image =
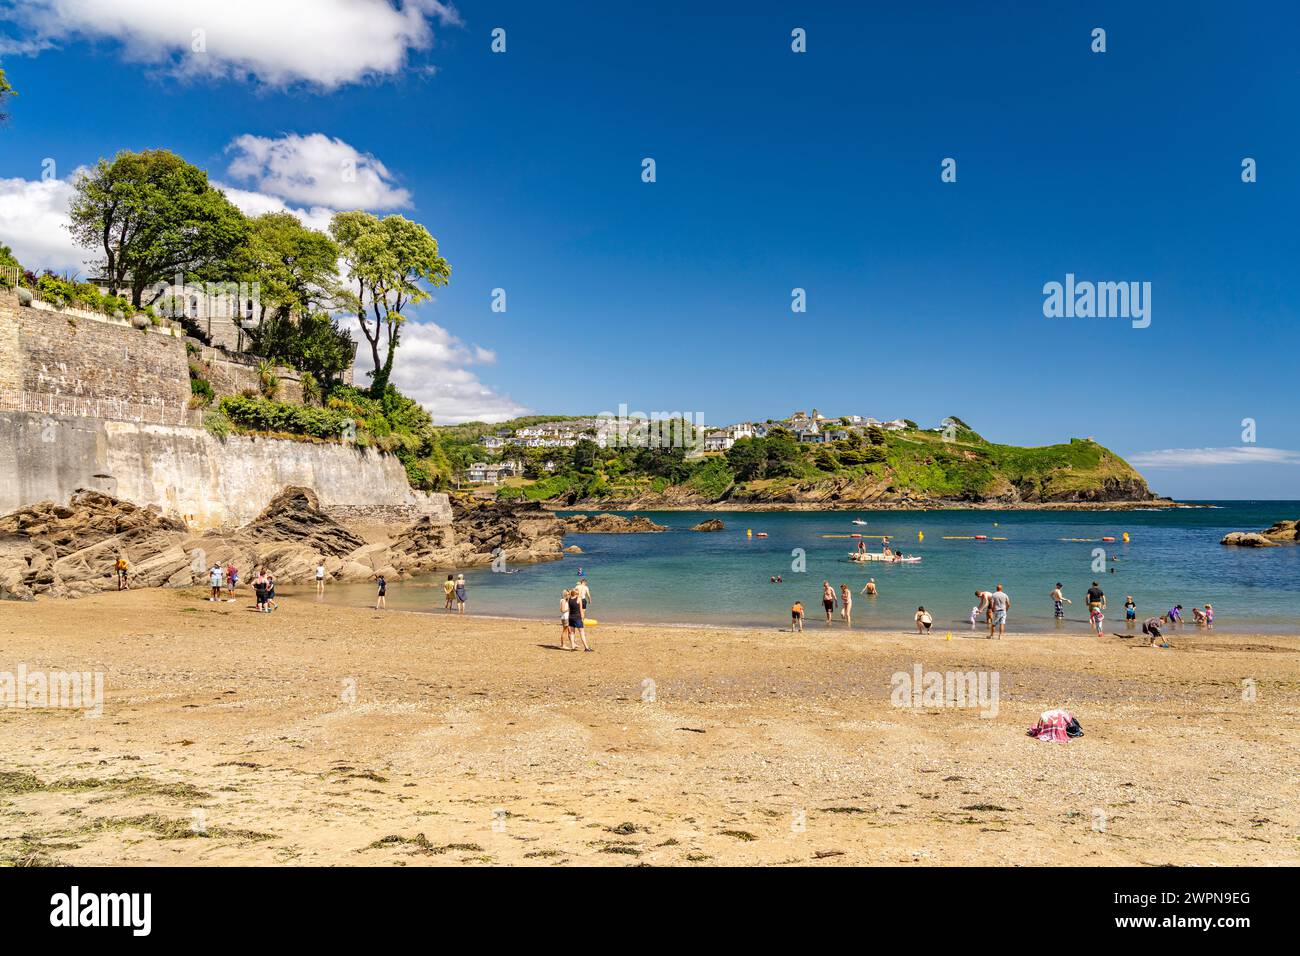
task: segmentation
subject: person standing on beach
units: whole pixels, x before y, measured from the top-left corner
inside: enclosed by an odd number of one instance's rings
[[[800,601],[796,600],[791,608],[792,622],[791,632],[803,632],[804,607]]]
[[[454,591],[457,603],[458,614],[464,615],[467,599],[467,592],[465,579],[463,574],[458,574],[455,581],[455,587]],[[573,627],[572,620],[570,626]]]
[[[229,599],[233,601],[238,583],[239,573],[237,568],[232,562],[225,568],[225,573],[227,592]]]
[[[877,594],[877,587],[874,578],[870,578],[860,593],[864,593],[871,597],[875,597]]]
[[[127,574],[129,566],[124,554],[119,552],[115,562],[115,568],[117,583],[117,588],[119,591],[129,589],[128,576]]]
[[[1104,593],[1097,582],[1093,581],[1091,586],[1087,592],[1086,599],[1089,610],[1089,618],[1097,636],[1101,637],[1103,633],[1104,611],[1106,607],[1106,602]]]
[[[826,622],[829,626],[832,622],[833,613],[836,601],[834,589],[829,583],[829,581],[823,581],[823,588],[822,601],[824,609]]]
[[[326,570],[322,559],[318,561],[315,571],[316,593],[323,596],[325,588],[325,578]]]
[[[581,601],[584,612],[588,608],[591,598],[591,594],[586,578],[580,578],[576,585],[577,595]]]
[[[266,573],[264,568],[260,568],[252,581],[255,594],[256,609],[259,613],[267,611],[266,604],[268,583]]]
[[[377,585],[376,610],[386,609],[386,593],[387,583],[384,575],[381,572],[377,577]]]
[[[1062,588],[1062,584],[1058,581],[1055,587],[1051,594],[1051,598],[1054,603],[1054,616],[1056,620],[1064,620],[1064,615],[1063,604],[1072,604],[1071,600],[1063,598]]]
[[[573,641],[572,634],[569,624],[569,599],[572,592],[568,589],[563,589],[561,597],[561,634],[559,646],[561,650],[576,650],[576,646]],[[449,608],[451,599],[449,596],[448,601]],[[452,581],[449,575],[448,581]]]
[[[974,593],[978,600],[978,610],[983,613],[987,622],[991,623],[992,619],[992,603],[991,605],[992,592],[985,590],[978,590]]]
[[[845,623],[851,627],[852,594],[847,584],[842,583],[840,587],[841,616]]]
[[[208,601],[219,601],[221,596],[221,592],[224,582],[224,573],[220,565],[214,563],[209,573],[209,584],[211,591]]]
[[[571,649],[576,651],[576,644],[573,640],[573,635],[581,640],[584,646],[584,653],[592,650],[585,636],[584,618],[581,600],[576,588],[569,592],[568,605],[569,612],[568,623],[571,635],[570,639]],[[458,590],[463,582],[458,581]]]
[[[989,602],[992,613],[989,623],[989,639],[993,639],[995,627],[999,639],[1004,636],[1006,620],[1011,601],[1010,597],[1003,589],[1001,584],[997,584],[994,592],[990,597]]]
[[[455,598],[455,586],[454,575],[448,574],[443,586],[445,599],[444,610],[453,610],[453,606]],[[567,588],[564,593],[567,597]]]

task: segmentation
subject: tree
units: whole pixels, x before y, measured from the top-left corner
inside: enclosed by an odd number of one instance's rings
[[[406,306],[428,300],[432,295],[426,286],[437,287],[449,283],[450,265],[439,255],[437,241],[426,228],[399,215],[389,215],[381,219],[369,213],[359,210],[335,214],[329,230],[340,248],[351,284],[345,302],[356,313],[364,336],[369,344],[374,365],[371,388],[373,394],[382,394],[390,377]],[[380,342],[386,335],[386,352],[381,356]]]
[[[246,328],[255,353],[309,373],[328,388],[337,383],[352,360],[356,347],[349,332],[342,330],[323,310],[332,307],[338,298],[338,247],[329,236],[304,226],[291,212],[267,213],[250,220],[247,241],[234,257],[234,276],[242,282],[257,283],[260,313]]]
[[[748,481],[762,479],[767,457],[765,440],[745,437],[738,440],[724,453],[728,464],[738,481]]]
[[[293,317],[332,306],[338,294],[338,246],[325,234],[304,226],[291,212],[265,213],[249,221],[247,240],[235,256],[234,269],[239,280],[258,284],[261,314],[257,318],[260,326],[291,321]]]
[[[118,153],[111,163],[101,158],[93,170],[78,177],[70,210],[72,236],[79,245],[103,254],[92,265],[106,276],[111,296],[129,287],[133,306],[142,307],[145,290],[179,272],[200,277],[227,270],[231,256],[245,243],[248,227],[245,216],[219,191],[209,185],[206,173],[168,150]]]
[[[18,96],[17,92],[8,81],[4,70],[0,68],[0,123],[8,122],[9,116],[6,103],[6,98],[12,98]]]

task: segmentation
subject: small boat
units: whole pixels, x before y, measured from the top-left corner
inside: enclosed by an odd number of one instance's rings
[[[754,537],[763,538],[769,537],[767,536],[769,535],[765,532],[757,532]]]
[[[853,519],[852,524],[861,526],[865,526],[869,523],[864,520],[860,519]]]

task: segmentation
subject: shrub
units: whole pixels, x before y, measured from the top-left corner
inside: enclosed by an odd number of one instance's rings
[[[351,417],[334,410],[310,407],[244,395],[223,398],[219,408],[235,427],[248,431],[288,433],[322,439],[338,438],[346,433],[352,422]]]
[[[215,398],[215,393],[210,383],[205,378],[199,377],[192,377],[190,381],[192,397],[196,399],[201,399],[201,405],[210,405]]]
[[[232,429],[230,420],[218,410],[205,415],[203,419],[203,426],[209,433],[221,441],[225,441]]]
[[[59,308],[63,308],[76,298],[76,287],[69,281],[52,274],[48,273],[40,276],[37,282],[37,290],[43,300]]]

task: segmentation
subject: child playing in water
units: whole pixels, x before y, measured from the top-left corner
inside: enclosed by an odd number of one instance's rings
[[[976,629],[980,609],[978,605],[972,607],[969,618],[972,632]]]
[[[1136,605],[1132,595],[1127,595],[1125,603],[1125,620],[1129,623],[1134,622],[1136,618]]]
[[[1204,607],[1205,613],[1205,621],[1207,628],[1212,628],[1214,615],[1212,604],[1207,603]]]
[[[919,606],[914,618],[917,629],[917,633],[929,633],[932,623],[932,616],[923,606]]]
[[[800,601],[796,600],[792,606],[791,610],[792,618],[792,632],[803,632],[803,626],[804,607]]]

